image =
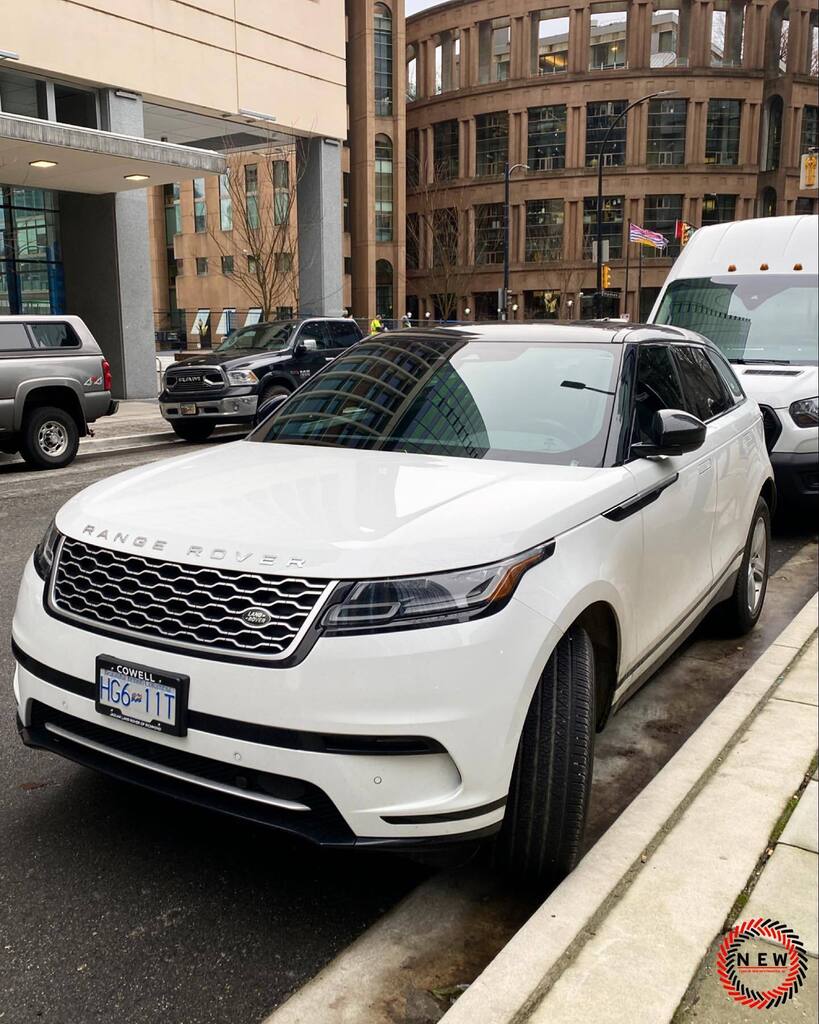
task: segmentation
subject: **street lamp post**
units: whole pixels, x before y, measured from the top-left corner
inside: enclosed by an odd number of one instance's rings
[[[603,308],[602,268],[603,264],[602,243],[602,234],[603,170],[605,149],[613,130],[630,110],[648,100],[663,96],[675,95],[677,90],[661,90],[641,97],[626,106],[623,110],[610,124],[601,142],[598,155],[598,171],[596,217],[596,273],[595,316],[601,319]]]
[[[521,163],[510,165],[507,161],[505,165],[504,210],[503,262],[503,283],[501,309],[501,319],[508,320],[508,308],[510,265],[509,253],[510,233],[510,179],[513,172],[518,169],[529,169],[528,165]]]

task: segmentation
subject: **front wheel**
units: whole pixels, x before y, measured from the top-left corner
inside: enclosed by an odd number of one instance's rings
[[[592,779],[595,721],[595,662],[592,642],[586,630],[576,624],[561,639],[541,676],[525,720],[514,767],[504,821],[494,847],[495,863],[512,876],[543,889],[554,887],[577,863],[581,854]]]
[[[208,439],[216,428],[214,423],[206,420],[193,420],[189,421],[179,420],[173,420],[171,424],[173,431],[182,439],[193,442],[202,442]]]
[[[763,607],[768,583],[770,543],[770,512],[766,501],[760,496],[756,506],[747,539],[743,558],[731,597],[719,607],[719,618],[724,630],[731,635],[738,636],[746,634],[756,625]]]
[[[58,407],[43,406],[35,409],[25,415],[19,438],[19,451],[26,462],[35,469],[48,469],[61,468],[71,463],[77,454],[79,443],[79,428],[73,416],[65,410]]]

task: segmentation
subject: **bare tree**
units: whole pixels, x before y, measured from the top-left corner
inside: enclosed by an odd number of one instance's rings
[[[283,146],[270,145],[261,150],[235,152],[228,155],[226,172],[220,178],[219,192],[220,198],[219,211],[208,218],[208,232],[222,256],[232,260],[231,277],[247,296],[251,305],[262,309],[262,319],[269,319],[278,306],[298,307],[298,263],[296,239],[295,206],[299,179],[303,174],[303,163],[296,160],[295,145]]]
[[[453,183],[453,188],[445,188],[451,177],[451,168],[446,162],[433,168],[433,181],[427,182],[423,173],[417,176],[422,180],[411,190],[408,203],[407,232],[408,264],[414,263],[423,274],[424,292],[437,303],[442,320],[453,319],[457,313],[459,301],[468,294],[472,273],[467,252],[467,211],[470,204],[465,200],[464,190]]]

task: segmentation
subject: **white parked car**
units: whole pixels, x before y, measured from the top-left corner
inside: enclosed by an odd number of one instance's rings
[[[720,224],[697,230],[671,270],[649,319],[656,324],[671,324],[698,331],[716,344],[733,365],[744,389],[762,408],[768,447],[780,498],[794,507],[817,511],[819,503],[819,216],[773,217]]]
[[[671,328],[625,328],[609,324],[532,326],[504,324],[401,333],[363,340],[298,389],[246,441],[132,470],[91,486],[64,505],[25,570],[13,625],[16,699],[23,741],[144,786],[329,844],[412,848],[493,836],[498,860],[520,876],[549,883],[571,869],[579,855],[590,789],[595,732],[717,603],[729,628],[742,633],[756,624],[765,596],[773,484],[760,415],[717,350],[696,335]]]

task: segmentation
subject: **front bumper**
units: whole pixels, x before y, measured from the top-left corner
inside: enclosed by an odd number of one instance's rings
[[[806,452],[792,453],[775,451],[770,453],[770,459],[774,471],[779,499],[782,504],[800,506],[815,509],[819,503],[819,454],[815,452]]]
[[[499,828],[520,733],[531,695],[560,630],[515,599],[500,613],[472,623],[370,636],[319,639],[304,661],[285,669],[221,662],[105,637],[53,618],[43,606],[44,585],[28,562],[12,627],[16,655],[15,694],[23,741],[162,792],[293,832],[324,845],[416,845],[485,835]],[[95,663],[99,654],[190,677],[190,722],[186,737],[158,734],[97,714],[93,698]],[[281,806],[281,801],[302,804],[307,810]]]
[[[258,403],[258,396],[253,394],[240,394],[216,399],[193,396],[168,400],[161,397],[159,403],[161,415],[168,421],[179,419],[186,420],[205,419],[213,419],[222,422],[237,422],[252,421],[255,416]],[[183,415],[181,405],[196,404],[196,415]]]

